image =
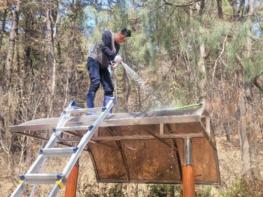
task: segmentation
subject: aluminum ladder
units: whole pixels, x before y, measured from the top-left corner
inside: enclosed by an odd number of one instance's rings
[[[103,107],[100,113],[97,117],[93,124],[85,126],[81,126],[65,127],[66,122],[72,118],[71,113],[95,113],[95,108],[77,108],[75,101],[71,101],[69,105],[65,108],[60,117],[57,124],[56,128],[53,129],[53,132],[44,148],[40,149],[39,154],[29,169],[24,175],[20,176],[20,182],[15,191],[11,195],[11,197],[18,197],[22,195],[24,189],[26,184],[34,184],[33,190],[36,185],[41,184],[55,184],[47,197],[54,197],[63,186],[72,169],[78,160],[82,152],[92,137],[98,127],[104,120],[110,112],[114,104],[113,102],[114,96],[105,107]],[[80,140],[79,144],[75,147],[59,148],[53,148],[57,143],[63,131],[77,130],[80,128],[86,128],[87,130]],[[70,157],[61,173],[39,173],[40,169],[44,164],[45,160],[51,156],[56,156],[61,157],[66,156],[70,156]]]

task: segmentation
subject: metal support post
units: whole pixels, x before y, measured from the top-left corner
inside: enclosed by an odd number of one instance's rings
[[[186,138],[184,141],[185,147],[184,146],[185,160],[185,164],[183,167],[183,197],[195,197],[195,190],[194,177],[194,173],[192,163],[192,147],[191,140],[190,138]]]

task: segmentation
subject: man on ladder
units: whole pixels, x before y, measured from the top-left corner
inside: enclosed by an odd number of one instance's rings
[[[102,35],[102,43],[96,43],[92,48],[89,53],[87,63],[87,67],[90,79],[90,84],[89,89],[87,95],[87,108],[94,108],[94,101],[96,93],[101,83],[103,87],[104,91],[104,95],[103,106],[106,106],[108,102],[112,99],[114,89],[111,78],[110,71],[111,67],[114,67],[114,63],[116,65],[122,62],[122,57],[119,55],[117,55],[121,44],[125,42],[126,38],[131,36],[131,31],[125,28],[119,32],[115,33],[108,31],[104,31]]]
[[[113,87],[108,67],[112,61],[117,64],[122,62],[121,56],[117,55],[121,43],[125,42],[125,38],[131,36],[131,32],[125,28],[117,33],[112,33],[108,31],[104,31],[102,38],[103,44],[96,44],[90,54],[88,60],[88,69],[91,81],[90,88],[87,95],[87,103],[88,109],[76,108],[76,104],[73,100],[66,109],[62,112],[57,124],[56,128],[53,129],[53,132],[45,146],[39,152],[38,156],[25,174],[21,175],[19,184],[15,190],[11,195],[11,197],[20,197],[25,189],[25,185],[29,184],[33,184],[33,189],[31,194],[34,194],[36,186],[39,184],[54,184],[48,196],[50,197],[54,197],[63,186],[64,182],[69,181],[69,188],[65,191],[69,194],[66,196],[74,196],[76,192],[76,185],[77,173],[74,173],[75,170],[71,171],[74,167],[78,168],[77,165],[78,160],[81,154],[97,129],[111,111],[113,105]],[[92,112],[92,108],[94,107],[94,102],[95,94],[101,82],[102,83],[105,94],[102,111],[93,123],[89,125],[80,126],[88,130],[82,137],[78,145],[74,147],[70,147],[62,148],[57,146],[57,142],[59,142],[61,136],[64,131],[75,131],[79,129],[79,126],[73,126],[69,127],[65,124],[73,117],[71,113],[79,113]],[[62,172],[41,173],[41,169],[44,165],[47,158],[51,156],[63,157],[69,155],[70,156]],[[69,176],[72,171],[73,175],[69,177]],[[72,189],[72,191],[68,190]]]

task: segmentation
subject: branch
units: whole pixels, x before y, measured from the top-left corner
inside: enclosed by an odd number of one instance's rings
[[[223,53],[224,53],[225,46],[226,40],[227,42],[228,35],[226,35],[224,41],[223,42],[222,49],[214,64],[214,67],[212,77],[212,83],[213,83],[215,75],[216,69],[218,64],[217,64],[219,59],[220,59]]]

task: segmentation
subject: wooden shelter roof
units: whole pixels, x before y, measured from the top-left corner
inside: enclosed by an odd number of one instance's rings
[[[182,167],[185,163],[184,146],[184,139],[191,138],[192,142],[192,159],[195,175],[195,182],[198,184],[211,184],[220,183],[220,178],[215,139],[210,126],[210,119],[202,104],[200,108],[194,109],[176,110],[172,109],[155,111],[144,113],[117,113],[103,122],[98,129],[86,149],[89,152],[92,159],[98,182],[124,182],[147,183],[181,183],[182,179]],[[42,131],[50,130],[56,126],[58,118],[49,118],[29,121],[22,124],[11,127],[12,131],[18,134],[26,135],[41,139],[45,139]],[[82,115],[73,117],[65,126],[80,126],[77,131],[68,131],[64,133],[60,143],[66,145],[72,145],[72,140],[79,140],[85,131],[81,126],[91,124],[95,120],[95,116]]]

